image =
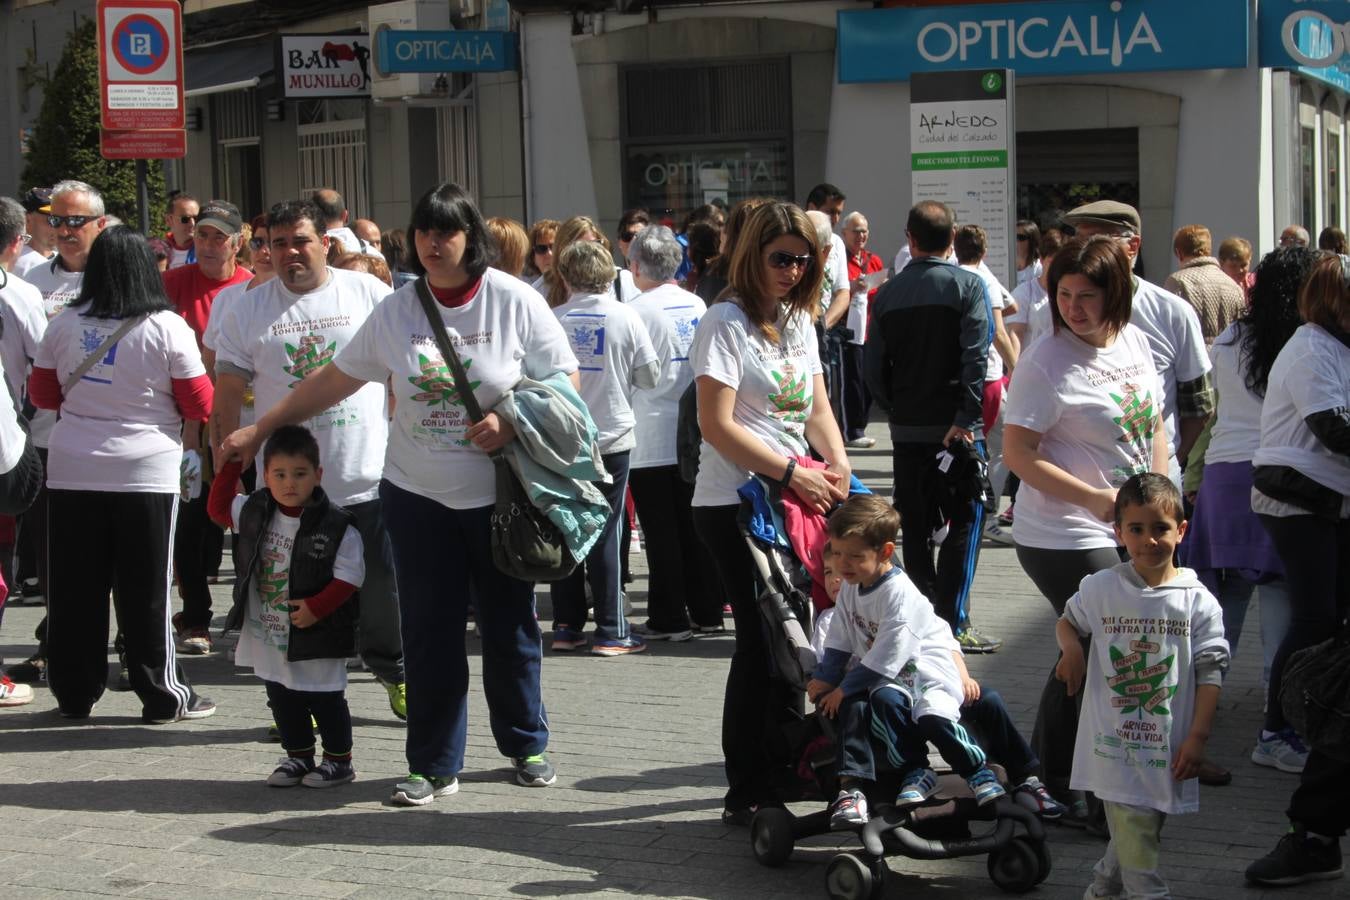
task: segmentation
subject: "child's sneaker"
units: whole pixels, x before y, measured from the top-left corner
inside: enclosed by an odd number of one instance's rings
[[[26,684],[16,684],[7,676],[0,676],[0,707],[10,707],[23,705],[32,702],[33,696],[31,687]]]
[[[829,821],[831,830],[850,830],[858,828],[867,823],[869,818],[866,798],[860,790],[841,790],[833,803],[829,807]]]
[[[351,759],[340,759],[325,758],[319,765],[303,776],[302,782],[304,786],[314,788],[325,788],[339,785],[354,781],[356,774]]]
[[[571,628],[565,625],[559,625],[554,629],[551,650],[557,652],[570,652],[585,647],[586,641],[583,632]]]
[[[266,780],[267,785],[275,787],[292,787],[300,784],[305,777],[314,770],[315,766],[312,755],[304,757],[285,757],[281,759],[277,767]]]
[[[1302,773],[1308,757],[1308,749],[1291,727],[1272,734],[1262,730],[1251,756],[1252,761],[1258,765],[1275,768],[1280,771],[1295,774]]]
[[[434,798],[449,795],[457,792],[459,788],[458,779],[452,776],[447,778],[433,776],[427,777],[411,772],[406,780],[395,785],[390,801],[393,805],[418,806],[429,804]]]
[[[995,773],[985,765],[967,778],[967,783],[974,794],[978,805],[985,805],[1001,797],[1006,796],[1006,791],[999,782]]]
[[[516,780],[520,785],[528,787],[542,787],[552,785],[556,780],[556,773],[546,754],[542,753],[520,758],[514,758],[513,762],[516,770]]]
[[[1043,783],[1036,776],[1031,776],[1013,789],[1013,796],[1015,802],[1046,820],[1059,820],[1067,811],[1067,807],[1053,798]]]
[[[902,807],[916,805],[924,802],[936,792],[938,781],[936,774],[930,768],[920,768],[909,773],[903,780],[900,791],[895,802],[896,807]]]

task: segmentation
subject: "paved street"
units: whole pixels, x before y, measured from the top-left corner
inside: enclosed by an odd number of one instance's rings
[[[824,897],[824,864],[850,837],[812,838],[783,869],[762,869],[750,854],[747,832],[719,823],[723,785],[719,748],[720,698],[733,639],[727,637],[656,647],[645,655],[614,659],[549,653],[543,683],[554,734],[550,750],[560,774],[555,787],[536,791],[511,785],[509,764],[492,747],[475,659],[469,750],[460,793],[418,810],[384,805],[393,783],[405,774],[402,725],[390,714],[383,691],[368,674],[354,672],[348,692],[355,722],[357,782],[330,790],[272,789],[262,783],[281,751],[263,740],[270,719],[260,681],[232,666],[224,650],[183,663],[195,685],[220,705],[213,719],[164,727],[142,726],[134,694],[107,693],[86,725],[61,720],[45,687],[30,706],[0,712],[0,898],[106,895],[200,899],[266,896],[351,898],[416,896],[525,897],[614,895],[706,898]],[[1177,897],[1255,898],[1266,894],[1243,886],[1241,871],[1270,848],[1286,826],[1282,812],[1297,778],[1254,766],[1247,760],[1261,711],[1259,649],[1255,632],[1247,634],[1224,692],[1211,755],[1236,773],[1231,787],[1202,790],[1202,813],[1170,820],[1165,831],[1164,873]],[[973,603],[977,625],[1007,640],[1001,653],[969,659],[975,677],[1002,692],[1019,724],[1029,735],[1038,691],[1053,661],[1052,611],[1023,574],[1010,547],[984,546]],[[941,863],[891,859],[887,897],[999,897],[978,857]],[[1103,844],[1078,832],[1051,828],[1054,873],[1029,897],[1079,898]],[[5,614],[0,655],[13,662],[28,655],[41,608],[12,605]],[[872,487],[889,488],[889,449],[856,454],[857,473]],[[1350,897],[1350,882],[1268,893],[1280,897]],[[641,621],[646,576],[635,557],[634,621]],[[217,622],[228,606],[228,585],[215,590]],[[547,623],[547,594],[541,591],[541,618]]]

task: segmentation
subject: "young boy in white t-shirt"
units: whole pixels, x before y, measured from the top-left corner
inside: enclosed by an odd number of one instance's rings
[[[1086,897],[1166,897],[1167,888],[1157,871],[1165,814],[1198,811],[1198,772],[1213,723],[1223,673],[1229,658],[1220,605],[1191,570],[1174,566],[1174,553],[1186,530],[1181,495],[1169,477],[1151,472],[1134,475],[1119,488],[1115,508],[1115,533],[1130,554],[1130,561],[1085,577],[1055,628],[1062,656],[1055,673],[1073,695],[1087,682],[1075,747],[1071,788],[1094,792],[1104,804],[1111,840],[1097,865]],[[1085,661],[1081,638],[1092,638],[1090,653]]]
[[[876,778],[872,738],[885,743],[888,757],[900,760],[905,773],[895,805],[906,806],[922,803],[937,790],[937,776],[928,766],[927,743],[932,741],[948,764],[969,783],[981,805],[1006,794],[987,764],[984,752],[959,723],[964,694],[961,676],[953,657],[954,643],[949,626],[933,612],[932,604],[891,561],[900,516],[888,502],[874,494],[853,495],[829,520],[830,542],[845,584],[840,590],[821,661],[806,691],[824,715],[837,718],[840,793],[830,807],[832,829],[854,828],[868,821],[867,806],[862,787]],[[850,656],[858,657],[858,663],[845,674]]]
[[[346,661],[356,649],[354,597],[365,575],[363,547],[352,513],[329,501],[319,484],[322,476],[317,440],[305,427],[290,425],[279,427],[265,443],[262,456],[266,486],[249,495],[234,494],[242,464],[236,459],[223,466],[212,485],[207,511],[215,521],[239,535],[234,602],[226,626],[239,628],[236,664],[249,667],[265,682],[268,700],[287,755],[266,780],[273,787],[329,787],[353,781],[351,716],[345,697]],[[315,724],[323,740],[323,761],[315,765]]]

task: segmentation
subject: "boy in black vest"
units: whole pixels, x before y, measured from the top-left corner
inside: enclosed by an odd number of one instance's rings
[[[330,502],[319,484],[322,475],[318,444],[306,428],[283,425],[267,441],[263,451],[264,487],[247,496],[234,494],[242,464],[235,460],[223,466],[212,486],[207,509],[214,520],[238,533],[234,603],[225,628],[239,628],[236,665],[249,666],[264,680],[270,705],[287,755],[266,781],[273,787],[329,787],[353,781],[351,717],[345,697],[347,658],[355,654],[355,605],[351,600],[364,579],[362,543],[351,513]],[[323,740],[323,761],[315,766],[315,723]]]

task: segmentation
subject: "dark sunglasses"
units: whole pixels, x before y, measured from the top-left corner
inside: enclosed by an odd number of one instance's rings
[[[267,239],[254,237],[249,240],[249,246],[254,250],[259,250],[268,246],[268,243]]]
[[[181,224],[191,224],[195,222],[197,218],[196,216],[182,215],[178,217]]]
[[[620,242],[630,242],[635,238],[639,231],[626,231],[619,235]]]
[[[1019,242],[1025,242],[1030,241],[1031,237],[1027,234],[1022,234],[1020,233],[1016,235],[1016,240]]]
[[[553,248],[552,244],[535,244],[532,251],[536,254],[548,254],[552,253]]]
[[[47,219],[51,228],[60,228],[63,224],[72,229],[78,229],[98,217],[92,216],[70,215],[69,216],[49,215]]]
[[[810,255],[799,256],[782,251],[776,251],[768,255],[768,264],[774,268],[785,269],[795,266],[803,270],[808,270],[812,265],[815,259]]]

